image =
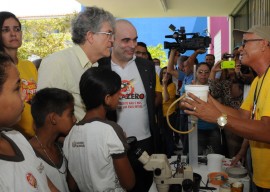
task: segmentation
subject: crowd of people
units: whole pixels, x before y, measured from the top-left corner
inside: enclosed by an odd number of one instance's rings
[[[214,153],[222,154],[229,158],[234,158],[233,164],[246,157],[252,164],[252,182],[255,192],[270,192],[269,162],[270,156],[269,136],[270,94],[268,89],[270,57],[270,26],[255,26],[246,31],[233,30],[235,39],[243,38],[242,45],[235,48],[230,56],[235,63],[235,68],[223,69],[220,64],[228,59],[227,55],[216,62],[214,54],[206,54],[204,62],[198,62],[197,55],[206,53],[206,49],[197,49],[191,56],[181,55],[176,47],[170,50],[166,67],[161,68],[159,58],[153,59],[144,42],[138,42],[138,33],[133,24],[125,19],[117,19],[109,12],[99,7],[87,7],[73,19],[71,31],[73,46],[43,58],[37,68],[33,62],[18,59],[18,50],[22,43],[22,27],[18,18],[11,12],[0,12],[0,128],[0,191],[113,191],[148,192],[153,182],[153,173],[144,169],[132,150],[139,148],[150,155],[154,153],[165,153],[168,158],[177,154],[176,149],[182,149],[183,155],[188,153],[188,136],[173,132],[168,125],[166,115],[174,127],[182,131],[188,131],[189,115],[198,117],[198,126],[199,155]],[[185,98],[168,111],[171,104],[180,96],[185,95],[185,85],[209,85],[208,103],[191,94],[187,95],[194,100]],[[135,138],[132,144],[127,141],[131,137]]]

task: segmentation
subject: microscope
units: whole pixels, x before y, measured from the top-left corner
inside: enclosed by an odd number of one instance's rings
[[[172,171],[171,167],[166,155],[164,154],[154,154],[150,156],[148,154],[146,151],[142,151],[141,149],[137,149],[136,154],[138,158],[139,161],[144,165],[144,169],[149,171],[153,171],[154,175],[154,181],[156,185],[158,192],[168,192],[170,188],[171,185],[180,184],[182,187],[184,191],[192,191],[193,179],[193,172],[192,167],[187,165],[181,164],[180,165],[181,161],[180,159],[177,167],[175,172]]]

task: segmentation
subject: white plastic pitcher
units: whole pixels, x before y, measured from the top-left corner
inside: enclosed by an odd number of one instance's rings
[[[185,92],[188,93],[189,93],[189,92],[193,94],[202,100],[206,102],[207,102],[208,97],[209,87],[208,85],[185,85]],[[192,99],[191,98],[187,96],[187,98],[188,98]]]
[[[208,162],[207,163],[207,167],[209,172],[220,172],[222,169],[222,162],[225,157],[223,155],[217,154],[208,154],[207,157]]]

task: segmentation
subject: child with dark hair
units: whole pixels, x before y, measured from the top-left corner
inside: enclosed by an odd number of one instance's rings
[[[66,136],[76,121],[74,114],[74,99],[72,95],[68,92],[64,90],[56,88],[46,88],[37,92],[32,100],[31,111],[34,121],[36,128],[36,135],[29,141],[35,151],[37,156],[42,160],[44,165],[44,169],[47,175],[56,187],[61,191],[70,191],[68,190],[75,191],[76,189],[76,184],[73,179],[68,170],[68,165],[67,160],[62,150],[60,145],[57,141],[60,136]],[[66,178],[68,178],[68,183],[66,179]]]
[[[10,192],[17,191],[38,191],[43,192],[54,191],[58,191],[46,176],[43,163],[37,158],[30,144],[20,132],[6,128],[12,126],[20,120],[24,105],[23,101],[25,96],[21,94],[21,90],[20,87],[21,83],[18,70],[9,55],[0,52],[0,124],[0,191]]]
[[[87,70],[82,76],[80,82],[80,93],[83,101],[86,107],[86,115],[78,124],[73,127],[69,134],[65,139],[64,144],[64,151],[69,163],[70,172],[74,177],[81,191],[116,191],[118,192],[132,189],[135,183],[135,177],[131,166],[127,156],[128,145],[126,141],[125,135],[121,127],[114,122],[106,120],[106,114],[108,110],[115,110],[118,105],[121,85],[121,79],[118,74],[112,71],[94,67]]]

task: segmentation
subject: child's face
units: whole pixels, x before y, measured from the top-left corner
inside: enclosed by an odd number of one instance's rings
[[[74,114],[74,103],[70,103],[66,109],[64,111],[61,116],[58,116],[57,114],[57,125],[59,125],[59,130],[64,136],[68,135],[69,132],[76,122],[76,118]]]
[[[119,103],[120,94],[121,90],[120,90],[114,94],[110,96],[111,98],[109,103],[106,104],[111,108],[109,109],[115,110],[117,107]]]
[[[15,65],[12,64],[6,68],[7,78],[6,82],[3,84],[3,88],[1,93],[0,94],[0,126],[2,126],[9,127],[15,124],[20,120],[21,116],[21,114],[24,108],[24,104],[23,101],[24,97],[21,93],[20,84],[20,80],[19,73]]]

